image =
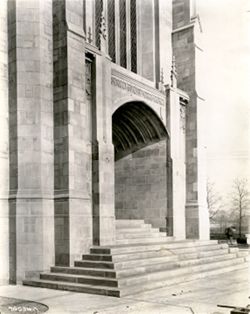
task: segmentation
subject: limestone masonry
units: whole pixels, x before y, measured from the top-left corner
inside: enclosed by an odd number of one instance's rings
[[[200,23],[192,0],[1,0],[0,5],[0,231],[0,252],[1,256],[0,283],[20,283],[24,280],[37,278],[40,272],[48,271],[51,266],[73,266],[75,260],[88,253],[91,246],[109,246],[120,242],[116,237],[116,220],[139,220],[167,232],[167,237],[177,240],[192,239],[209,240],[209,227],[205,188],[206,179],[203,134],[200,118],[202,107],[199,91],[199,76],[196,70],[202,58]]]

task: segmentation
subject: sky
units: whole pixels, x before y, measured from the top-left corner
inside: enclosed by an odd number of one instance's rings
[[[231,188],[233,180],[237,177],[248,177],[249,191],[250,189],[250,0],[197,0],[197,12],[200,16],[203,33],[203,42],[204,56],[206,61],[204,71],[204,95],[199,95],[205,98],[206,128],[207,172],[210,181],[214,182],[215,186],[219,193],[226,197],[230,197]]]

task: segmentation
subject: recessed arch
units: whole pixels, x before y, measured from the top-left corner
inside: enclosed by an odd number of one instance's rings
[[[113,136],[113,142],[115,149],[115,159],[117,160],[126,156],[144,147],[153,143],[158,142],[164,139],[169,137],[168,131],[161,120],[152,108],[151,108],[143,102],[139,101],[131,101],[121,106],[114,112],[112,116]]]

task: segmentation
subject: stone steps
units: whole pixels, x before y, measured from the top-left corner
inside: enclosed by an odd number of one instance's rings
[[[166,237],[167,239],[166,233],[160,232],[159,233],[159,229],[154,228],[150,225],[149,224],[145,224],[144,221],[140,220],[117,220],[116,223],[116,244],[121,245],[143,243],[166,242]]]
[[[104,268],[105,269],[100,268],[100,269],[95,268],[73,267],[69,267],[57,266],[53,266],[55,267],[51,267],[51,272],[54,273],[62,273],[78,275],[87,275],[100,276],[106,278],[116,278],[116,271],[113,269],[109,270]]]
[[[70,282],[74,283],[95,285],[102,286],[114,287],[118,287],[118,282],[116,278],[103,277],[99,276],[95,277],[96,276],[78,275],[62,273],[43,273],[40,275],[40,279],[42,280],[57,281]]]
[[[117,278],[120,278],[143,274],[147,274],[160,271],[161,272],[166,270],[170,270],[174,271],[180,268],[180,266],[183,270],[185,266],[189,266],[188,270],[186,271],[190,271],[190,267],[193,266],[200,265],[204,263],[205,261],[208,265],[208,263],[212,263],[217,261],[221,261],[223,262],[227,260],[229,260],[235,257],[236,256],[221,256],[219,257],[215,257],[212,259],[207,260],[203,259],[197,259],[179,262],[177,261],[162,262],[151,264],[153,263],[144,265],[146,266],[142,266],[123,268],[116,268],[115,264],[116,274]]]
[[[170,256],[176,256],[178,255],[180,259],[196,258],[214,255],[215,254],[219,255],[228,253],[228,249],[225,245],[213,244],[210,245],[203,245],[197,246],[193,248],[170,249],[166,246],[163,250],[163,248],[156,250],[152,247],[147,247],[150,249],[146,251],[131,251],[133,252],[128,251],[125,253],[119,253],[113,254],[111,250],[99,249],[101,250],[95,249],[94,251],[95,253],[81,255],[84,260],[107,261],[119,262],[119,261],[124,259],[129,260],[134,259],[155,257]],[[240,254],[248,254],[247,252],[243,252]]]
[[[131,282],[122,287],[110,286],[111,281],[108,281],[109,286],[105,283],[108,283],[102,279],[98,278],[98,280],[94,277],[81,276],[81,278],[77,280],[78,275],[72,278],[72,276],[51,277],[49,278],[54,280],[48,280],[49,276],[39,280],[28,280],[24,281],[24,285],[27,285],[35,287],[40,287],[63,290],[97,294],[120,297],[121,296],[125,296],[146,291],[176,284],[181,282],[193,280],[215,275],[222,273],[234,271],[246,267],[245,263],[239,263],[239,261],[235,261],[235,263],[222,267],[218,267],[218,264],[211,267],[209,273],[207,270],[199,271],[201,270],[191,272],[188,267],[186,272],[183,271],[178,274],[176,272],[173,276],[173,269],[168,272],[169,276],[163,277],[159,280],[154,280],[150,278],[151,274],[148,275],[148,280],[143,282],[143,284],[137,280],[137,284],[131,284]],[[82,282],[86,282],[86,277],[88,284]],[[98,283],[102,283],[103,285],[98,285]],[[113,284],[115,285],[115,279]]]
[[[116,228],[116,229],[123,228],[130,228],[145,227],[145,225],[148,226],[146,225],[150,226],[149,224],[145,224],[144,220],[134,220],[126,219],[122,219],[120,220],[116,220],[115,224]]]
[[[82,260],[75,261],[74,267],[67,267],[57,266],[51,267],[51,272],[40,274],[40,279],[36,280],[25,280],[23,284],[33,286],[64,290],[98,294],[113,296],[124,296],[178,283],[192,280],[239,269],[248,266],[245,262],[249,258],[248,253],[239,252],[237,248],[228,248],[228,244],[218,244],[217,241],[206,241],[190,240],[174,241],[174,239],[166,236],[162,237],[160,233],[156,231],[149,225],[144,224],[142,220],[125,220],[116,222],[116,229],[117,237],[116,244],[108,247],[92,247],[89,254],[82,254]]]
[[[120,267],[116,263],[115,270],[99,269],[94,268],[74,267],[52,267],[50,272],[57,273],[62,273],[78,275],[89,275],[106,277],[111,278],[116,278],[114,277],[120,278],[139,274],[148,273],[161,270],[172,269],[175,267],[191,266],[192,265],[201,264],[205,261],[208,263],[219,261],[228,260],[236,257],[236,254],[230,254],[223,256],[215,256],[208,258],[194,259],[183,261],[178,261],[177,257],[173,260],[165,261],[161,261],[153,263],[147,262],[143,265],[140,262],[140,266],[135,267],[131,264],[126,264],[125,267]]]
[[[95,261],[88,261],[78,260],[80,261],[75,261],[74,264],[75,267],[85,267],[89,268],[106,269],[114,269],[114,265],[113,262],[109,262]]]
[[[178,246],[178,243],[176,246],[172,245],[173,246],[168,249],[179,254],[192,253],[197,251],[197,249],[200,251],[204,251],[205,249],[209,247],[210,252],[212,250],[225,249],[225,247],[228,251],[228,245],[226,244],[211,243],[211,244],[204,243],[204,245],[201,241],[201,243],[196,245],[182,246]]]
[[[189,267],[175,268],[171,267],[171,272],[167,269],[160,268],[158,271],[154,268],[154,272],[140,274],[138,273],[130,273],[130,276],[124,277],[120,277],[119,281],[115,278],[106,277],[98,276],[83,275],[67,273],[42,273],[40,277],[42,279],[40,280],[58,281],[88,284],[93,285],[113,287],[118,287],[122,288],[128,286],[132,287],[136,285],[144,285],[150,282],[174,278],[188,274],[193,273],[203,272],[211,269],[224,268],[235,265],[238,265],[243,262],[243,258],[237,258],[232,261],[227,260],[216,262],[212,262],[201,265],[197,265]]]
[[[121,289],[120,290],[120,296],[126,296],[131,295],[137,293],[141,293],[147,291],[164,287],[173,285],[184,282],[200,279],[207,277],[213,276],[224,273],[231,272],[248,267],[246,265],[242,263],[243,264],[235,264],[227,267],[210,269],[210,271],[209,272],[205,271],[201,272],[191,273],[190,272],[184,275],[178,276],[174,278],[166,278],[159,280],[146,283],[142,285],[135,285]]]
[[[155,228],[148,224],[146,226],[146,224],[140,227],[122,228],[117,228],[116,226],[116,233],[119,234],[128,234],[130,233],[135,234],[145,232],[150,232],[155,233],[159,232],[159,229]]]
[[[42,288],[54,289],[59,290],[63,290],[75,292],[87,293],[94,294],[103,295],[107,296],[120,297],[120,291],[118,288],[112,287],[108,287],[93,285],[89,285],[81,284],[66,282],[61,282],[45,280],[40,279],[36,281],[32,280],[25,280],[23,283],[24,285]]]
[[[117,239],[116,242],[118,244],[130,244],[151,243],[160,242],[165,243],[166,241],[166,236],[162,237],[158,236],[157,238],[153,237],[152,238],[149,234],[147,237],[139,238],[134,238],[130,239],[126,238],[124,239]]]
[[[224,249],[219,248],[217,249],[218,250],[214,249],[210,251],[200,251],[196,252],[184,253],[178,255],[180,260],[194,259],[198,259],[204,257],[208,257],[216,255],[224,255],[229,253],[228,250],[228,248],[224,248]]]
[[[175,269],[171,269],[171,271],[166,270],[162,271],[155,272],[153,273],[140,275],[127,278],[121,278],[119,281],[119,287],[139,285],[143,285],[148,282],[169,279],[173,277],[183,276],[184,275],[197,272],[202,272],[207,271],[211,269],[218,268],[225,268],[229,266],[238,265],[239,263],[243,263],[243,258],[235,258],[237,259],[215,262],[191,266],[189,267],[179,267]]]
[[[126,260],[118,262],[115,262],[115,268],[116,270],[120,270],[124,269],[141,267],[141,266],[145,267],[148,265],[152,265],[156,264],[163,263],[166,265],[170,263],[174,263],[176,265],[178,258],[174,256],[161,256],[163,257],[148,258],[142,259],[138,259],[126,261]]]
[[[167,250],[161,250],[157,251],[151,250],[153,251],[137,252],[132,252],[125,254],[124,253],[120,254],[112,254],[112,260],[113,262],[126,261],[141,259],[147,259],[161,257],[174,257],[175,255]]]
[[[136,239],[140,238],[144,238],[149,236],[149,235],[154,238],[160,238],[158,237],[165,238],[166,238],[166,234],[164,233],[154,232],[150,231],[150,232],[127,233],[121,233],[117,234],[116,239],[119,240],[128,239],[132,239],[136,238]]]
[[[94,249],[106,250],[106,252],[112,252],[112,254],[117,254],[122,252],[126,253],[134,251],[142,250],[142,251],[146,250],[150,250],[153,248],[152,247],[156,250],[164,249],[179,248],[197,247],[200,246],[209,245],[207,246],[214,245],[219,243],[215,240],[198,241],[196,240],[181,240],[177,241],[175,240],[171,237],[166,237],[166,239],[165,243],[157,243],[159,242],[151,243],[144,243],[126,244],[112,245],[108,247],[94,247],[90,248],[92,253]]]
[[[121,259],[117,259],[117,261],[113,261],[114,263],[114,268],[117,272],[117,277],[126,276],[133,274],[145,272],[149,271],[150,272],[160,269],[169,269],[174,267],[178,267],[187,265],[191,266],[192,265],[200,264],[206,262],[206,263],[218,261],[228,260],[236,257],[234,253],[228,254],[225,250],[223,255],[218,255],[207,257],[207,254],[203,255],[198,258],[194,258],[182,260],[179,259],[177,255],[168,255],[148,258],[148,256],[142,257],[137,256],[137,259],[128,260],[124,260],[123,255]],[[87,267],[82,261],[78,261],[77,266]],[[96,266],[92,264],[89,266],[93,267]],[[100,267],[104,267],[103,262]]]
[[[208,256],[210,257],[204,256],[202,257],[189,259],[181,260],[177,263],[182,267],[183,266],[187,266],[204,263],[204,262],[208,263],[218,261],[229,260],[237,257],[236,254],[232,253],[231,254],[227,254],[212,256]]]
[[[92,262],[92,260],[97,261],[110,261],[111,263],[112,259],[112,256],[108,254],[84,254],[83,256],[82,254],[82,259],[87,261],[91,260]]]
[[[109,296],[118,297],[125,296],[150,290],[172,285],[182,282],[186,281],[190,281],[203,278],[205,277],[217,275],[223,273],[230,272],[247,267],[243,264],[238,265],[234,265],[229,267],[217,269],[210,270],[210,273],[205,272],[201,272],[195,273],[188,275],[170,279],[153,282],[146,284],[138,286],[128,287],[125,289],[121,289],[113,287],[82,284],[73,283],[60,281],[60,282],[45,280],[25,280],[22,284],[35,287],[62,290],[94,294]]]
[[[146,252],[166,252],[174,254],[178,253],[177,251],[179,248],[179,253],[188,254],[196,253],[199,248],[207,248],[217,250],[221,250],[226,249],[228,252],[228,246],[224,244],[219,244],[214,241],[173,241],[169,241],[166,237],[166,243],[141,243],[111,246],[107,248],[108,247],[94,247],[90,249],[90,253],[97,254],[113,254],[111,256],[124,254],[124,256],[129,256],[129,254],[135,253],[137,254],[141,252],[145,253]]]

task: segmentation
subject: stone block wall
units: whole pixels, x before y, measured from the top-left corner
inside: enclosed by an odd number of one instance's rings
[[[93,228],[94,244],[105,245],[110,245],[114,244],[115,239],[114,186],[114,149],[112,141],[112,120],[111,79],[106,79],[111,77],[111,61],[104,50],[100,56],[96,55],[95,60],[95,80],[93,80],[95,94],[93,98],[92,107],[92,138],[93,144],[92,167],[93,174],[92,179],[93,207]]]
[[[185,149],[186,143],[186,109],[188,105],[188,95],[174,87],[167,86],[167,112],[168,122],[167,126],[170,132],[169,167],[168,179],[169,181],[168,189],[169,211],[168,209],[169,234],[174,236],[177,239],[186,239],[186,224],[185,220],[186,212],[185,208],[186,202],[186,153]]]
[[[8,121],[9,117],[8,102],[8,45],[7,16],[7,0],[2,0],[0,6],[0,102],[1,106],[0,115],[0,186],[0,254],[1,258],[0,277],[0,284],[4,284],[8,283],[9,263],[9,213],[8,198],[9,176],[9,140]]]
[[[187,200],[197,200],[197,189],[195,188],[197,181],[197,158],[196,154],[197,146],[197,97],[195,87],[195,51],[194,40],[193,25],[191,27],[173,34],[173,54],[175,54],[178,77],[178,87],[188,93],[190,99],[186,114],[187,118],[186,129],[186,147],[187,169]]]
[[[187,92],[190,97],[186,112],[186,188],[186,233],[188,237],[199,238],[199,216],[198,193],[197,184],[198,186],[198,176],[197,153],[197,97],[195,85],[195,66],[196,68],[195,59],[194,30],[194,25],[191,25],[185,29],[180,30],[173,33],[173,54],[176,59],[176,64],[178,76],[178,88],[179,88]]]
[[[173,29],[176,29],[184,26],[190,23],[190,10],[191,0],[173,0]]]
[[[166,149],[166,142],[165,140],[158,143],[155,143],[129,155],[115,162],[115,196],[116,218],[121,219],[142,219],[156,227],[165,227],[166,225],[165,217],[167,216],[167,188]]]
[[[173,33],[172,37],[173,53],[176,59],[176,64],[178,76],[177,82],[177,86],[188,94],[189,98],[189,102],[186,113],[186,201],[186,231],[187,237],[205,239],[209,239],[209,229],[208,212],[206,206],[206,199],[205,182],[206,178],[205,167],[205,158],[203,148],[204,146],[202,125],[201,102],[199,86],[199,80],[204,79],[198,73],[197,68],[201,67],[200,58],[202,51],[202,47],[200,47],[199,39],[201,31],[198,19],[193,18],[190,8],[190,0],[175,0],[173,3]]]
[[[85,99],[85,35],[83,31],[83,1],[76,1],[69,0],[65,1],[53,1],[53,12],[54,16],[53,25],[54,44],[53,42],[54,62],[54,114],[55,154],[54,158],[55,170],[55,233],[56,265],[72,265],[75,259],[80,257],[83,252],[88,251],[89,247],[92,243],[92,225],[91,166],[91,113]]]
[[[40,271],[47,270],[54,262],[54,250],[53,241],[54,237],[53,178],[53,126],[52,73],[53,64],[52,55],[52,1],[19,0],[21,1],[8,1],[9,75],[10,82],[9,89],[10,134],[10,214],[10,262],[11,280],[18,283],[24,278],[36,276]]]

